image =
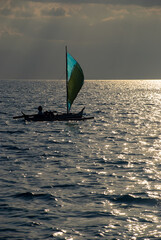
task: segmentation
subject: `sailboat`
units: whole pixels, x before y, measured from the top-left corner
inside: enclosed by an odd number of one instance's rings
[[[28,121],[78,121],[92,119],[95,117],[91,117],[83,116],[84,107],[80,112],[76,113],[70,113],[71,107],[78,94],[84,83],[84,76],[83,71],[80,65],[79,64],[72,56],[67,50],[67,46],[65,47],[66,59],[66,109],[66,113],[59,113],[56,111],[47,111],[41,114],[37,114],[27,115],[22,112],[21,111],[22,115],[20,116],[14,116],[13,119],[23,118],[24,119]]]

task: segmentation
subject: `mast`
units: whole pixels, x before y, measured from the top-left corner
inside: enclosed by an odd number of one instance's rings
[[[67,56],[67,46],[65,47],[66,57],[66,99],[67,111],[67,115],[69,113],[68,108],[68,72],[67,65],[68,67]]]

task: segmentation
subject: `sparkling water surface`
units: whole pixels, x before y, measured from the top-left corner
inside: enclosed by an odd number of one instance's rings
[[[78,97],[75,101],[72,108],[73,112],[78,112],[84,105],[86,114],[96,118],[82,122],[26,122],[20,119],[14,120],[12,116],[21,115],[21,111],[32,114],[36,112],[38,106],[42,105],[44,109],[64,112],[66,107],[65,81],[39,80],[0,80],[0,208],[0,239],[32,240],[43,239],[91,240],[96,239],[161,239],[161,80],[148,80],[86,81]]]

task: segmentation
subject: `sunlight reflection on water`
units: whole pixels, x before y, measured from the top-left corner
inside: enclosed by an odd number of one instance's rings
[[[146,80],[148,81],[86,81],[81,93],[73,106],[73,112],[86,105],[86,113],[96,116],[94,120],[85,122],[73,123],[26,123],[12,120],[13,113],[18,115],[21,109],[30,113],[36,111],[36,107],[42,104],[45,108],[54,109],[61,111],[65,108],[65,90],[62,90],[65,82],[51,81],[0,81],[2,99],[0,103],[2,114],[0,132],[3,137],[1,141],[1,166],[0,170],[1,176],[1,214],[4,220],[1,228],[6,229],[6,235],[2,230],[0,234],[6,236],[16,229],[13,239],[46,239],[50,238],[65,239],[138,239],[161,238],[161,219],[160,215],[161,185],[160,181],[161,177],[161,152],[160,148],[161,138],[161,81]],[[53,97],[53,89],[56,89]]]

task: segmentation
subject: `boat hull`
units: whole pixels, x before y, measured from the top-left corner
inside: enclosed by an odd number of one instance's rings
[[[30,117],[26,116],[24,119],[27,121],[35,121],[33,122],[40,121],[49,121],[47,122],[52,121],[83,121],[91,119],[94,119],[94,117],[70,117],[58,116],[50,118],[46,117],[36,117],[38,116],[34,117]]]
[[[22,112],[22,115],[20,116],[16,116],[12,118],[16,119],[23,118],[24,120],[29,121],[83,121],[95,118],[93,117],[87,117],[83,116],[83,112],[84,108],[78,113],[68,113],[70,114],[62,113],[56,113],[55,115],[55,112],[46,112],[42,114],[39,114],[27,115]]]

